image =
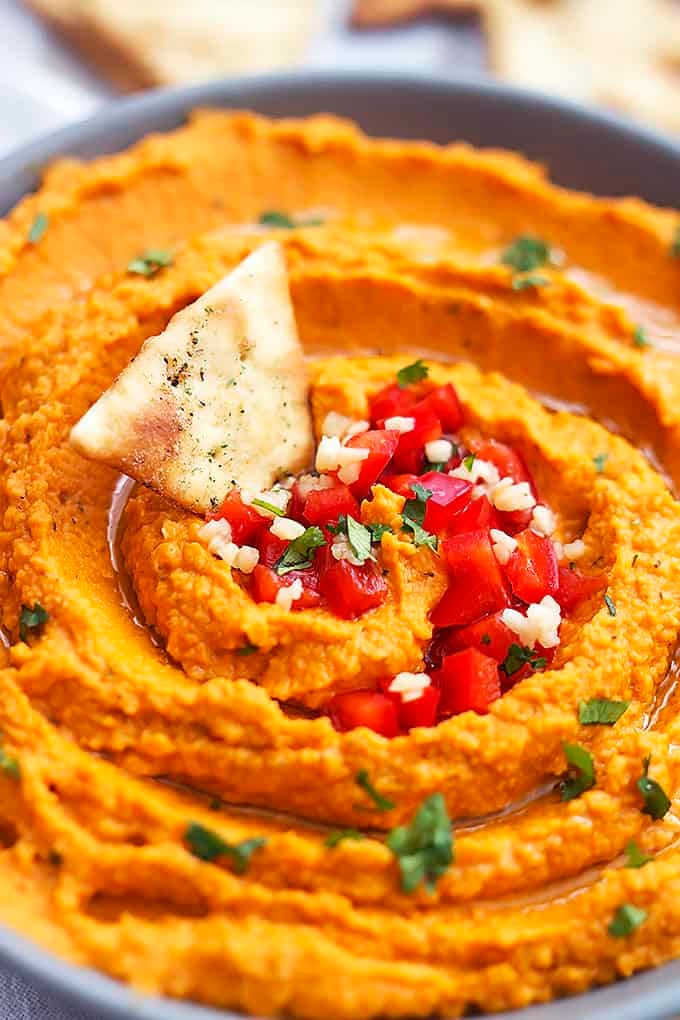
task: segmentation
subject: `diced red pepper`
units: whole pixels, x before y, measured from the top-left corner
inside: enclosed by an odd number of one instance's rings
[[[335,728],[340,731],[347,731],[363,726],[386,737],[393,737],[398,735],[400,731],[397,706],[391,698],[378,691],[362,689],[334,695],[328,704],[328,713]]]
[[[343,618],[350,619],[357,618],[367,611],[380,605],[385,601],[388,591],[388,586],[380,570],[374,562],[368,562],[361,566],[356,566],[345,560],[337,560],[321,574],[321,590],[332,612]]]
[[[443,552],[449,568],[449,585],[442,598],[431,614],[431,620],[436,627],[465,626],[508,606],[509,602],[506,585],[487,533],[482,530],[449,537],[443,542]]]
[[[368,449],[370,454],[360,465],[360,473],[357,481],[351,484],[350,489],[354,496],[360,500],[368,496],[371,487],[378,479],[392,459],[398,447],[400,436],[398,431],[381,429],[368,431],[351,438],[346,445],[353,448]]]
[[[517,642],[517,638],[503,622],[501,618],[501,613],[497,613],[466,627],[456,629],[451,635],[449,641],[449,647],[452,652],[471,647],[501,663],[505,660],[511,645]]]
[[[553,542],[550,538],[539,536],[529,528],[516,536],[517,545],[504,569],[514,594],[527,603],[537,602],[547,595],[556,596],[559,583],[558,566]]]
[[[399,695],[398,714],[401,728],[406,731],[419,727],[430,727],[436,724],[441,693],[439,689],[432,684],[424,689],[420,697],[411,701],[404,702]]]
[[[442,427],[439,418],[427,407],[418,408],[413,407],[407,416],[415,418],[415,426],[413,430],[399,434],[398,446],[392,461],[392,469],[397,472],[410,472],[419,473],[424,463],[424,445],[432,440],[438,439],[442,434]]]
[[[319,605],[321,601],[321,594],[315,587],[318,583],[318,578],[313,570],[301,571],[292,571],[280,577],[272,568],[259,563],[251,573],[250,589],[253,599],[257,602],[263,602],[274,603],[278,592],[283,588],[291,585],[295,579],[301,579],[303,586],[303,592],[300,598],[293,601],[291,609],[296,610],[311,608]]]
[[[463,425],[464,418],[462,409],[456,392],[451,382],[437,387],[428,392],[424,398],[414,405],[412,410],[407,413],[412,415],[419,410],[426,409],[432,412],[440,421],[443,431],[448,433],[455,432]]]
[[[232,528],[232,541],[239,545],[248,544],[259,531],[269,527],[269,521],[260,514],[252,507],[244,503],[239,492],[234,489],[229,492],[223,501],[219,509],[210,519],[226,519]]]
[[[319,525],[329,523],[336,523],[341,514],[359,519],[359,504],[347,486],[342,483],[333,488],[316,490],[311,491],[305,501],[303,514],[306,521],[312,525]]]
[[[483,440],[477,440],[471,439],[469,443],[469,449],[481,460],[487,461],[495,465],[501,478],[510,477],[517,483],[527,481],[533,495],[537,499],[537,491],[534,481],[522,456],[519,452],[508,445],[493,439]],[[532,510],[518,510],[520,511],[502,512],[501,517],[503,522],[502,529],[512,533],[528,526],[532,516]]]
[[[418,393],[409,387],[401,388],[396,382],[388,385],[378,392],[370,401],[370,416],[373,424],[381,423],[388,417],[407,415],[418,400]]]
[[[381,479],[381,483],[391,490],[408,499],[413,496],[412,485],[415,481],[417,484],[420,480],[418,475],[412,473],[400,474],[389,474],[385,473]]]
[[[423,522],[423,527],[431,533],[440,534],[446,529],[454,514],[469,503],[472,486],[470,482],[438,472],[428,472],[418,479],[419,484],[432,492],[431,497],[427,500]]]
[[[581,602],[589,598],[604,588],[607,583],[606,577],[602,575],[585,575],[576,568],[572,569],[560,565],[558,569],[559,587],[554,596],[564,613],[569,613]]]
[[[486,496],[482,495],[472,501],[452,517],[449,526],[449,534],[460,534],[471,531],[482,530],[487,532],[493,528],[502,530],[501,518]]]
[[[489,705],[501,696],[501,684],[498,665],[495,659],[483,654],[474,648],[468,648],[445,658],[440,669],[433,675],[433,679],[441,689],[440,716],[445,717],[472,710],[479,714],[487,714]]]

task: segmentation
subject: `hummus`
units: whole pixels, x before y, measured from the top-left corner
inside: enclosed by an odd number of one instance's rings
[[[205,112],[178,131],[85,165],[62,160],[0,226],[0,522],[0,600],[6,645],[0,657],[0,920],[70,961],[93,966],[142,990],[267,1015],[338,1018],[407,1017],[509,1009],[584,990],[680,956],[679,759],[676,645],[680,621],[680,511],[672,492],[680,479],[680,260],[673,255],[677,217],[634,200],[607,201],[558,189],[514,154],[367,139],[349,124],[326,117],[273,123],[247,114]],[[371,418],[375,396],[418,358],[432,387],[453,384],[466,419],[458,439],[472,456],[490,438],[520,454],[555,524],[551,541],[579,556],[575,569],[598,580],[562,619],[557,647],[480,711],[463,711],[386,736],[370,727],[339,724],[335,699],[379,688],[385,677],[435,675],[446,661],[433,645],[436,615],[450,583],[447,546],[420,545],[402,526],[406,498],[393,478],[382,477],[360,507],[360,523],[387,527],[372,553],[385,584],[382,603],[349,619],[321,604],[298,610],[254,598],[247,578],[215,555],[204,538],[205,521],[79,455],[67,442],[71,428],[151,337],[270,236],[284,244],[298,329],[309,358],[312,412],[318,441],[331,411],[355,422]]]

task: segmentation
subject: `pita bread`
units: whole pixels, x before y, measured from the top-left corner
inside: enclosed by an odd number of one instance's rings
[[[232,486],[253,490],[266,489],[279,477],[311,465],[314,447],[305,368],[290,298],[284,258],[280,245],[271,241],[261,246],[198,300],[175,315],[162,333],[147,340],[131,363],[71,430],[71,445],[84,456],[114,467],[181,505],[203,514],[215,509]]]

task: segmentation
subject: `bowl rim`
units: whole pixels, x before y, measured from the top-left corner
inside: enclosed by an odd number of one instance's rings
[[[308,92],[320,87],[328,89],[410,89],[425,97],[437,93],[451,99],[483,97],[509,109],[547,113],[566,120],[606,130],[651,152],[669,156],[680,165],[680,141],[655,130],[638,126],[618,115],[481,77],[456,80],[440,74],[303,70],[223,79],[190,86],[159,89],[110,102],[88,117],[39,137],[0,158],[0,215],[4,215],[38,183],[39,170],[48,162],[84,145],[96,147],[86,158],[121,150],[150,132],[169,129],[154,126],[168,117],[172,125],[181,123],[193,107],[257,108],[257,95],[280,94],[282,90]],[[0,925],[0,965],[75,1008],[87,1010],[100,1020],[156,1020],[161,1009],[165,1020],[240,1020],[242,1014],[202,1006],[194,1002],[146,996],[100,972],[65,961],[7,927]],[[680,999],[680,960],[579,995],[496,1015],[497,1020],[563,1020],[566,1009],[574,1020],[666,1020],[677,1012]],[[107,137],[122,133],[127,141],[107,147]]]

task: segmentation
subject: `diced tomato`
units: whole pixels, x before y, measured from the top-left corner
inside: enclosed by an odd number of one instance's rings
[[[468,647],[472,647],[500,663],[504,661],[511,645],[517,641],[516,635],[503,623],[500,612],[465,627],[456,629],[451,635],[449,641],[449,647],[451,651],[457,651]]]
[[[557,594],[559,582],[558,567],[554,546],[550,538],[540,536],[528,528],[516,536],[517,545],[504,569],[514,594],[527,603],[537,602],[547,595],[553,596]]]
[[[292,571],[280,577],[272,568],[259,563],[251,574],[250,590],[253,598],[256,602],[265,602],[274,603],[279,590],[292,584],[294,580],[301,579],[303,586],[303,592],[300,598],[295,600],[292,604],[292,610],[298,610],[312,608],[319,605],[321,601],[321,593],[317,590],[318,582],[318,577],[313,570],[299,571]]]
[[[493,551],[488,534],[482,530],[448,537],[442,545],[449,571],[449,585],[442,598],[431,614],[431,620],[436,627],[463,626],[473,623],[485,616],[496,612],[508,606],[509,602],[506,584]]]
[[[356,566],[345,560],[338,560],[328,567],[321,575],[321,590],[332,612],[341,617],[348,619],[353,619],[384,602],[388,591],[388,586],[380,570],[374,562],[368,562],[361,566]]]
[[[399,434],[398,445],[392,461],[393,470],[397,472],[410,472],[419,473],[424,463],[424,445],[432,440],[438,439],[442,434],[442,428],[440,420],[429,408],[425,407],[419,409],[414,407],[408,415],[415,418],[415,426],[413,430]]]
[[[270,522],[252,507],[244,503],[239,492],[235,490],[231,490],[224,499],[219,509],[215,514],[211,515],[211,519],[226,519],[231,526],[232,532],[232,539],[237,545],[248,544],[259,531],[269,527]]]
[[[261,532],[257,538],[257,547],[260,553],[259,563],[265,566],[270,567],[274,566],[281,557],[290,543],[272,534],[270,530],[266,530]]]
[[[421,480],[418,475],[410,473],[405,474],[384,474],[381,479],[381,483],[393,491],[407,498],[413,497],[412,485],[415,481],[417,483]]]
[[[514,482],[528,482],[535,499],[537,496],[537,490],[534,481],[522,456],[519,452],[508,445],[493,439],[483,440],[472,440],[468,441],[470,450],[476,454],[479,459],[490,462],[496,466],[501,477],[511,477]],[[501,513],[502,529],[512,534],[528,526],[532,515],[532,510],[522,510]]]
[[[378,691],[362,689],[334,695],[328,704],[328,713],[335,728],[340,731],[347,731],[363,726],[386,737],[393,737],[398,735],[400,731],[397,706],[391,698]]]
[[[359,477],[350,487],[351,491],[356,498],[360,500],[366,497],[369,493],[371,485],[375,483],[395,454],[399,443],[400,433],[396,431],[380,429],[368,431],[351,438],[346,446],[369,450],[369,456],[361,463]]]
[[[449,532],[456,535],[471,531],[482,530],[488,532],[491,528],[502,529],[501,518],[486,496],[482,495],[472,501],[452,517],[449,526]]]
[[[483,715],[488,712],[489,705],[501,696],[501,685],[497,661],[473,648],[468,648],[445,658],[440,669],[433,675],[433,679],[441,689],[440,716],[446,717],[471,710]]]
[[[430,727],[436,724],[439,703],[441,695],[440,690],[433,684],[424,689],[419,698],[405,702],[399,697],[398,714],[402,730],[409,730],[419,727]]]
[[[408,412],[412,415],[421,409],[426,409],[432,412],[439,420],[444,432],[455,432],[462,426],[464,418],[462,409],[456,392],[452,384],[448,383],[433,389]]]
[[[359,504],[347,486],[342,483],[333,488],[316,490],[311,491],[305,501],[303,514],[306,521],[312,525],[317,525],[329,523],[336,523],[341,514],[359,519]]]
[[[299,480],[293,484],[291,491],[291,499],[285,515],[300,522],[303,522],[303,514],[304,506],[307,496],[302,494],[300,490]]]
[[[370,401],[370,413],[371,421],[375,424],[393,416],[408,415],[418,398],[418,392],[409,387],[402,388],[395,382],[383,388]]]
[[[472,486],[470,482],[437,472],[428,472],[418,479],[419,484],[433,493],[427,501],[423,523],[423,527],[428,531],[439,534],[446,529],[454,514],[469,503]]]
[[[554,596],[564,613],[569,613],[581,602],[603,589],[608,584],[604,575],[586,575],[575,568],[573,570],[567,567],[559,566],[558,571],[559,584],[557,592]]]

